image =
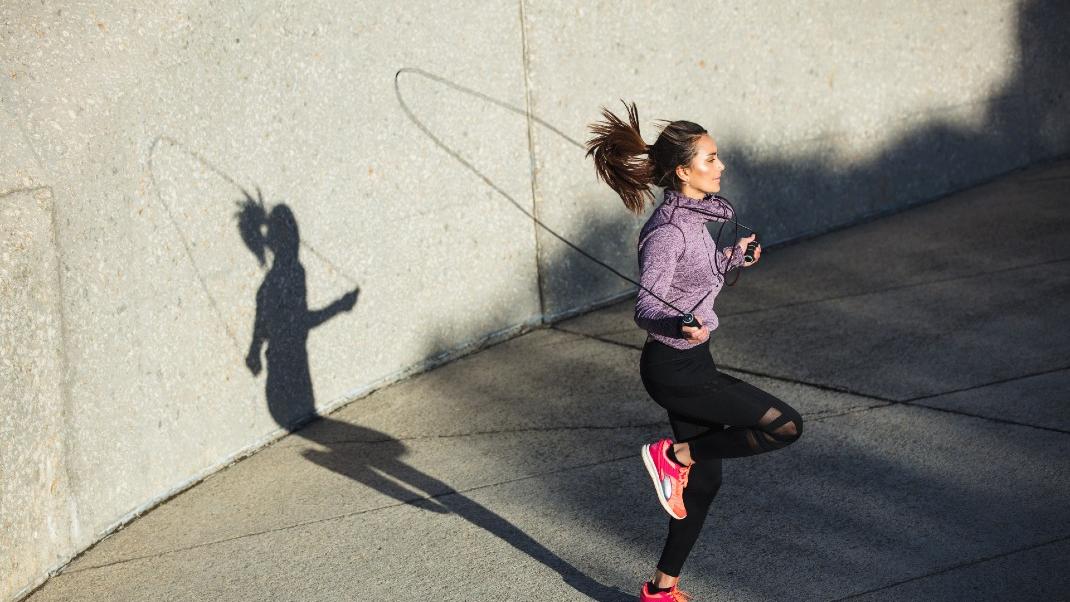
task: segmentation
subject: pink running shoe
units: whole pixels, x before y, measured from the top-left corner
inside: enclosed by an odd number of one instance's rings
[[[642,446],[642,459],[657,491],[659,501],[666,511],[675,519],[683,519],[687,515],[682,496],[687,483],[690,466],[681,466],[669,459],[666,450],[674,444],[671,438],[663,438],[653,443]]]
[[[640,595],[640,602],[687,602],[693,599],[692,595],[678,588],[675,584],[670,590],[655,594],[650,592],[648,581],[643,586]]]

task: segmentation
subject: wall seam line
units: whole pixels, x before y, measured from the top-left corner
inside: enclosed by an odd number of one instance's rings
[[[525,116],[527,127],[527,136],[529,155],[529,165],[531,196],[533,234],[535,246],[535,260],[536,282],[538,294],[540,322],[546,323],[546,314],[541,266],[541,257],[538,230],[538,200],[537,175],[535,153],[534,128],[531,107],[531,89],[528,44],[526,33],[526,18],[524,6],[524,0],[519,0],[519,14],[521,41],[521,52],[525,107]]]

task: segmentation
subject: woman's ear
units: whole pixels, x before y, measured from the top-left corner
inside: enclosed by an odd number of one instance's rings
[[[682,182],[686,182],[689,176],[690,168],[683,166],[677,166],[675,170],[676,175],[678,180]]]

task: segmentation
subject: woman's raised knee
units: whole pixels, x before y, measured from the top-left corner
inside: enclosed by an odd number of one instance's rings
[[[780,407],[772,407],[763,418],[761,428],[768,440],[788,444],[801,438],[803,422],[802,417],[793,407],[784,404]]]
[[[774,432],[781,436],[781,438],[789,439],[793,442],[797,440],[802,434],[802,416],[794,417],[789,422],[784,422],[782,426]]]
[[[777,431],[788,444],[796,441],[802,436],[803,422],[802,416],[798,412],[792,411],[790,421],[786,423]]]

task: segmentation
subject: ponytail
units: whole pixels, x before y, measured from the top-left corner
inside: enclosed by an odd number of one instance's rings
[[[587,127],[595,136],[586,142],[587,157],[593,156],[597,177],[603,181],[619,195],[628,209],[638,215],[643,212],[648,198],[652,205],[655,197],[648,187],[653,183],[654,165],[649,157],[652,147],[646,144],[640,133],[636,107],[634,103],[630,106],[622,100],[628,113],[629,123],[624,122],[603,106],[602,114],[606,120],[591,124]]]
[[[641,136],[635,102],[630,105],[622,100],[627,111],[630,123],[624,122],[603,106],[602,111],[605,120],[591,124],[587,127],[595,136],[586,142],[587,157],[593,156],[597,176],[619,195],[628,209],[637,215],[642,214],[648,199],[653,205],[656,201],[650,185],[679,190],[681,182],[675,172],[677,165],[689,165],[695,154],[694,141],[707,132],[703,127],[693,122],[680,120],[669,122],[662,119],[663,128],[654,144],[648,146]]]

